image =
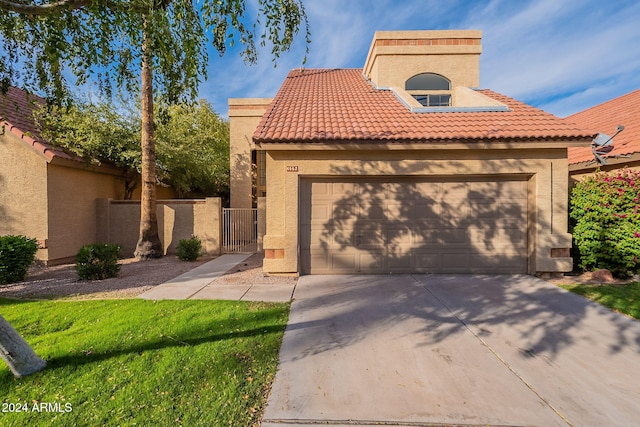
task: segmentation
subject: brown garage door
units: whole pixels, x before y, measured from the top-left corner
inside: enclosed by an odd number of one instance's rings
[[[421,272],[428,273],[527,273],[527,181],[513,178],[500,180],[464,179],[417,180],[413,179],[379,180],[345,179],[315,179],[301,181],[300,221],[301,269],[302,274],[401,273]]]

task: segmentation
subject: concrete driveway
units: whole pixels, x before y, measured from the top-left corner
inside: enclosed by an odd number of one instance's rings
[[[640,323],[530,276],[401,275],[397,276],[305,276],[300,279],[295,291],[289,324],[284,337],[278,370],[262,425],[266,427],[317,424],[365,426],[369,425],[558,426],[627,426],[640,424]]]

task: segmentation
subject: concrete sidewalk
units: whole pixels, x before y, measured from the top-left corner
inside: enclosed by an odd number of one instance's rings
[[[277,302],[286,302],[291,300],[295,285],[264,285],[248,283],[228,285],[212,283],[218,278],[251,256],[253,254],[225,254],[156,287],[140,295],[139,298],[151,300],[174,299],[172,300],[192,299],[231,300]]]

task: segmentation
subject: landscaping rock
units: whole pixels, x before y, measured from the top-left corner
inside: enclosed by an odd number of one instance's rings
[[[603,282],[610,283],[615,281],[612,274],[610,270],[604,269],[600,269],[593,272],[592,273],[592,279],[597,280]]]

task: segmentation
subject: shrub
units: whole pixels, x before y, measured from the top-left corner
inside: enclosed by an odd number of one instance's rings
[[[5,284],[19,282],[26,278],[29,266],[33,263],[38,247],[37,240],[18,235],[6,235],[0,237],[0,284]]]
[[[570,215],[575,246],[577,250],[578,265],[585,270],[601,268],[609,269],[616,276],[627,277],[640,271],[640,172],[624,169],[610,173],[598,172],[593,176],[578,183],[571,192],[570,203]]]
[[[117,276],[120,269],[118,262],[121,247],[118,245],[97,243],[83,246],[79,251],[76,257],[76,262],[75,267],[80,279],[85,280],[100,280]]]
[[[180,239],[177,249],[177,254],[178,258],[184,261],[194,261],[203,254],[201,240],[196,236],[194,236],[189,239]]]

